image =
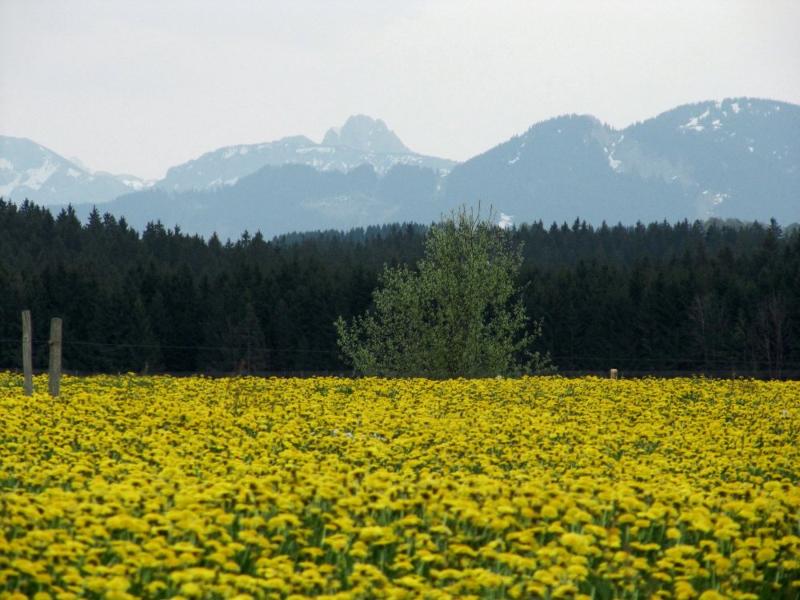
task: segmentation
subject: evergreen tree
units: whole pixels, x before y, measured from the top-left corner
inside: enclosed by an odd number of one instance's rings
[[[79,372],[144,370],[232,372],[235,366],[224,350],[245,321],[248,300],[264,337],[267,369],[275,371],[344,371],[332,320],[339,314],[347,321],[369,309],[383,268],[406,269],[421,283],[415,265],[426,256],[427,226],[408,224],[371,226],[346,232],[330,231],[297,233],[266,241],[258,232],[239,241],[203,240],[154,223],[139,235],[123,221],[95,211],[84,225],[69,206],[56,216],[28,201],[18,205],[0,200],[0,368],[19,368],[20,310],[33,310],[35,368],[46,368],[49,318],[64,318],[64,367]],[[506,232],[506,242],[524,256],[517,280],[522,287],[525,313],[544,317],[538,344],[563,370],[605,370],[610,367],[651,372],[681,369],[700,371],[800,375],[800,227],[727,221],[605,225],[595,228],[581,220],[568,224],[531,223]],[[528,320],[526,334],[536,336],[538,323]]]

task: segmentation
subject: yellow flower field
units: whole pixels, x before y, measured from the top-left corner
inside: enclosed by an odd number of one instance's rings
[[[20,376],[0,373],[0,597],[211,598],[613,598],[800,598],[800,383],[693,380],[621,380],[545,378],[467,381],[136,377],[132,376],[64,377],[61,398],[22,396]],[[46,390],[46,380],[37,378],[37,390]]]

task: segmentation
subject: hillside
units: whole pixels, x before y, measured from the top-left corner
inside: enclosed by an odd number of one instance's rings
[[[43,205],[61,204],[104,203],[129,192],[145,188],[148,184],[141,179],[131,175],[114,175],[107,173],[90,171],[79,163],[65,158],[49,149],[28,139],[0,135],[0,197],[21,201],[27,198]]]
[[[597,224],[603,220],[628,222],[712,217],[768,220],[773,217],[787,223],[800,218],[800,107],[785,103],[745,98],[685,105],[618,131],[589,116],[563,116],[532,126],[528,131],[454,168],[446,181],[445,203],[481,200],[524,222],[533,219],[564,221],[579,216]]]
[[[590,115],[568,115],[547,120],[461,164],[412,152],[383,121],[360,115],[349,118],[342,127],[329,129],[320,145],[301,135],[266,143],[221,148],[169,169],[165,177],[148,188],[127,194],[144,183],[129,180],[130,188],[112,176],[90,175],[54,158],[36,159],[25,171],[2,171],[0,194],[18,201],[26,196],[42,204],[74,204],[81,218],[115,192],[119,197],[101,208],[141,228],[153,220],[194,233],[236,238],[243,230],[262,231],[265,236],[314,229],[345,228],[398,221],[430,222],[462,203],[492,205],[505,222],[571,222],[578,217],[594,224],[713,218],[769,221],[772,217],[784,224],[800,221],[800,106],[769,100],[738,98],[684,105],[618,131]],[[21,161],[4,158],[0,164],[7,170]],[[96,187],[115,186],[100,193]]]

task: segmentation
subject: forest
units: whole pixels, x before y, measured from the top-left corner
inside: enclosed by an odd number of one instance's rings
[[[337,348],[334,321],[366,311],[383,265],[413,264],[422,256],[426,225],[394,224],[349,230],[295,233],[267,240],[259,233],[244,232],[238,240],[203,239],[154,222],[138,233],[123,220],[95,210],[83,224],[70,207],[54,214],[28,201],[18,205],[0,199],[0,369],[20,368],[21,309],[30,309],[33,315],[35,367],[46,368],[49,318],[57,316],[64,319],[64,367],[69,373],[120,372],[312,374],[350,373]],[[594,226],[577,219],[571,224],[520,223],[510,232],[514,242],[523,244],[524,259],[520,282],[531,327],[540,321],[542,333],[535,349],[548,354],[560,372],[599,372],[614,367],[632,373],[752,374],[776,377],[800,374],[800,230],[771,224],[706,221]]]

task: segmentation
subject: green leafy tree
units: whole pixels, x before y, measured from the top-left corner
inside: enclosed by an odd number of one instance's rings
[[[494,224],[491,213],[485,220],[478,212],[461,208],[430,229],[425,241],[425,253],[414,271],[405,266],[393,268],[385,267],[373,296],[373,309],[347,323],[341,317],[335,322],[339,346],[344,356],[359,372],[370,375],[444,377],[509,375],[542,370],[548,367],[547,359],[530,351],[531,342],[540,335],[540,324],[528,322],[516,281],[522,261],[521,246],[513,245],[507,232]]]

